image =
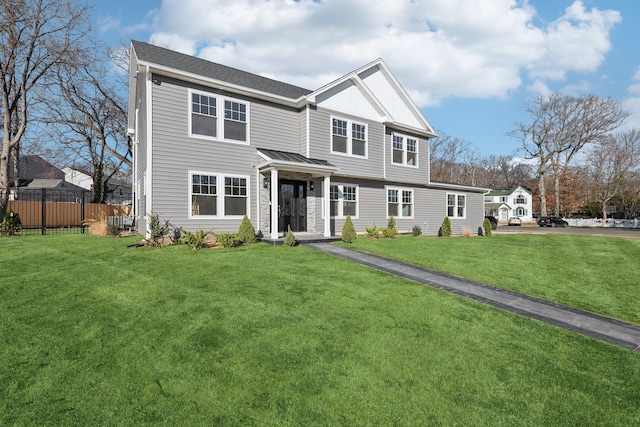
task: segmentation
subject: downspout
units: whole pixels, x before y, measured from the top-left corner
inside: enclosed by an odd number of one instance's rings
[[[146,111],[146,128],[147,133],[146,138],[146,147],[147,151],[145,185],[146,195],[145,206],[146,210],[145,215],[147,217],[145,234],[146,238],[150,238],[150,231],[148,221],[148,215],[153,212],[152,195],[152,179],[153,173],[152,142],[153,138],[152,129],[152,78],[149,65],[146,65],[146,76],[145,80],[146,84],[146,97],[145,101],[147,106]]]

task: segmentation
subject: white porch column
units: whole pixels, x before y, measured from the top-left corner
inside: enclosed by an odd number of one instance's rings
[[[275,168],[271,170],[270,186],[271,192],[271,233],[270,237],[275,240],[278,239],[278,205],[279,201],[278,194],[278,172]]]
[[[322,207],[324,218],[324,237],[331,237],[330,206],[330,176],[328,175],[324,177],[323,192],[323,200]]]

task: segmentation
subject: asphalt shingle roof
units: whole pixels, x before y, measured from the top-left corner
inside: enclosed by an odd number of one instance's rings
[[[313,91],[282,82],[223,65],[139,41],[132,40],[132,44],[138,59],[145,62],[171,68],[179,71],[186,72],[248,88],[288,98],[297,99],[307,95]]]

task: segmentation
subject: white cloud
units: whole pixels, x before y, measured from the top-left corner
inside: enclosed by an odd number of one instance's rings
[[[623,107],[631,114],[627,122],[625,123],[624,130],[631,128],[640,129],[640,66],[636,71],[632,79],[631,83],[627,89],[629,96],[625,99],[622,102]]]
[[[311,89],[315,89],[379,57],[384,59],[419,106],[435,105],[447,97],[505,98],[529,77],[537,81],[531,85],[542,88],[548,79],[562,79],[570,71],[593,71],[602,63],[605,53],[610,49],[609,30],[621,18],[616,11],[587,10],[581,1],[575,1],[560,18],[544,27],[535,25],[536,11],[526,0],[417,0],[410,2],[391,0],[299,0],[165,0],[154,16],[155,33],[151,37],[152,42],[184,52]]]

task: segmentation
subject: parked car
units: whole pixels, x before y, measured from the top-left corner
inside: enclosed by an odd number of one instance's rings
[[[521,226],[521,219],[518,217],[510,217],[508,221],[508,225],[511,226]]]
[[[544,217],[540,217],[538,220],[538,225],[541,227],[566,227],[569,225],[568,222],[558,217],[550,217],[546,216]]]
[[[485,216],[486,220],[487,218],[491,224],[491,226],[492,230],[496,230],[498,225],[498,220],[493,216]]]

